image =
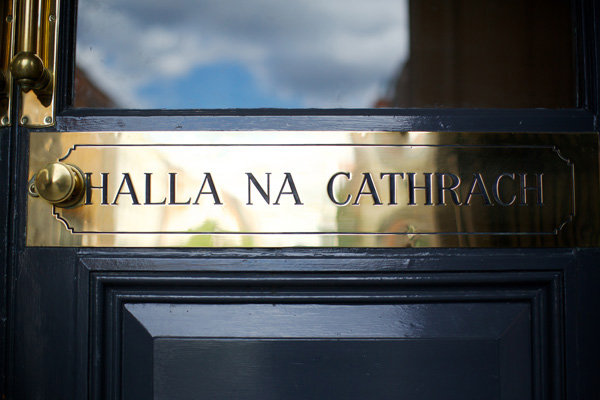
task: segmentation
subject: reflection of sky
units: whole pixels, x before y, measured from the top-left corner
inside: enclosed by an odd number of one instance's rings
[[[256,146],[288,143],[303,144],[352,144],[352,134],[337,131],[333,136],[325,132],[237,132],[229,136],[221,132],[211,133],[205,132],[203,136],[198,136],[197,132],[177,132],[176,136],[160,132],[144,133],[144,143],[165,144],[175,144],[200,142],[227,145],[211,147],[206,157],[200,155],[203,151],[201,147],[189,148],[158,147],[157,152],[162,160],[168,160],[172,171],[192,172],[196,179],[191,182],[193,188],[187,188],[192,194],[197,193],[204,177],[200,171],[211,172],[221,199],[225,204],[224,210],[218,206],[218,212],[226,212],[226,216],[211,211],[210,215],[217,223],[217,227],[223,231],[247,230],[278,231],[293,225],[298,231],[315,232],[337,230],[337,207],[329,201],[323,201],[326,194],[326,180],[334,173],[341,170],[354,170],[356,152],[350,147],[316,147],[311,150],[311,161],[307,162],[305,147],[291,149],[283,146],[278,149],[268,146]],[[280,206],[267,205],[256,190],[252,189],[253,206],[248,206],[248,182],[246,172],[252,172],[259,183],[267,190],[266,172],[270,172],[271,202],[275,202],[283,183],[285,171],[291,172],[303,206],[293,206],[293,197],[288,194],[282,196]],[[254,245],[283,245],[293,239],[280,235],[254,238]],[[329,244],[324,237],[316,236],[302,236],[295,245],[318,246]],[[127,158],[132,164],[131,170],[139,169],[141,165],[148,165],[144,171],[151,170],[153,165],[161,165],[160,161],[149,157],[142,161]],[[235,221],[249,226],[226,225],[232,221],[226,217],[238,214],[231,211],[235,204],[239,205],[245,221]],[[188,214],[182,214],[186,224],[195,219]],[[254,145],[251,149],[232,146],[231,145],[250,144]],[[132,224],[132,220],[122,217],[123,225]],[[158,192],[156,198],[167,197],[167,192]],[[161,178],[158,172],[155,176],[157,184]],[[211,201],[210,196],[204,196],[204,201]],[[174,225],[182,221],[169,220]],[[183,178],[178,185],[183,186]],[[145,148],[144,154],[150,154]],[[241,155],[235,156],[241,149]]]
[[[363,107],[370,107],[383,93],[393,76],[406,60],[408,47],[407,5],[405,0],[256,0],[175,0],[163,1],[135,0],[81,0],[79,4],[77,55],[78,64],[98,86],[124,108],[146,108]]]
[[[168,103],[168,108],[214,108],[215,104],[232,105],[242,108],[256,108],[273,102],[272,96],[259,86],[250,73],[243,64],[235,63],[216,63],[197,67],[184,76],[157,82],[150,82],[139,87],[137,92],[147,102],[158,107]],[[280,98],[277,99],[279,107],[297,108],[302,106],[299,100]]]

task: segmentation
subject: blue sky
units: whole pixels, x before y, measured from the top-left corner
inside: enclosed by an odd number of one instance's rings
[[[77,65],[104,91],[123,108],[303,108],[370,107],[385,91],[394,75],[401,69],[408,55],[408,13],[406,0],[255,0],[80,0],[78,20]]]
[[[156,107],[165,107],[179,109],[192,108],[196,109],[209,108],[258,108],[263,107],[286,108],[299,108],[303,107],[301,99],[280,97],[273,93],[266,92],[243,64],[232,62],[218,62],[207,65],[196,67],[187,74],[141,86],[138,90],[139,95]]]

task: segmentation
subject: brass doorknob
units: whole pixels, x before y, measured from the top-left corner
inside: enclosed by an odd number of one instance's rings
[[[59,162],[55,162],[46,165],[36,174],[30,187],[30,193],[38,195],[48,202],[58,207],[65,208],[72,208],[80,205],[85,193],[85,181],[83,177],[83,173],[76,167],[72,165]]]

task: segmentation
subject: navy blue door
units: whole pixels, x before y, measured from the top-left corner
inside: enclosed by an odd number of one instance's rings
[[[3,348],[0,359],[2,389],[7,399],[433,399],[594,399],[600,392],[599,370],[600,248],[445,248],[357,249],[353,248],[211,249],[48,248],[26,246],[28,147],[32,130],[14,125],[0,129],[0,223],[2,227],[0,320]],[[600,6],[596,0],[574,1],[578,97],[577,107],[558,109],[436,109],[135,111],[72,108],[75,1],[63,2],[60,53],[60,73],[56,130],[65,132],[122,131],[297,130],[487,132],[599,132],[600,107],[598,27]]]

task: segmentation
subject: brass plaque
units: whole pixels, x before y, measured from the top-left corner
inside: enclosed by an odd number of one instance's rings
[[[600,245],[598,134],[545,134],[400,132],[207,132],[36,132],[30,134],[30,179],[47,163],[60,161],[78,167],[88,181],[81,206],[69,209],[54,207],[38,197],[28,197],[27,245],[36,246],[167,247],[506,247],[579,247]]]

